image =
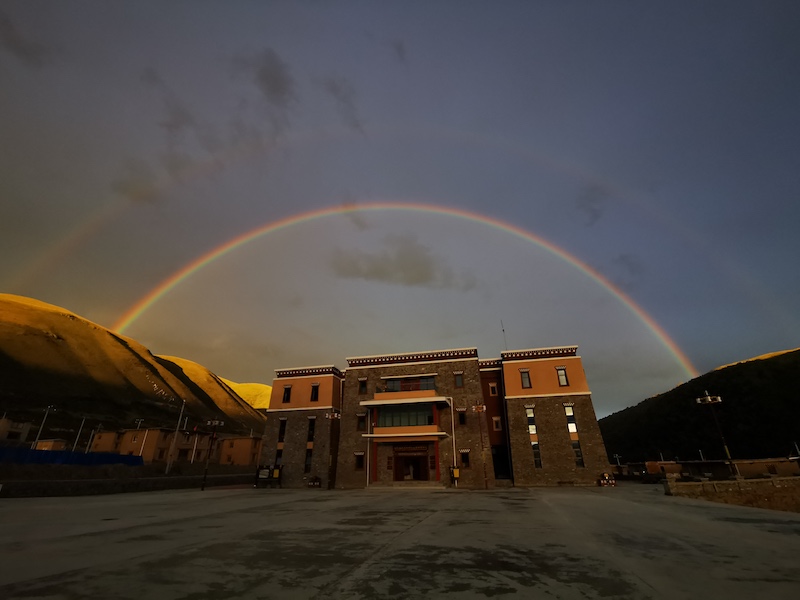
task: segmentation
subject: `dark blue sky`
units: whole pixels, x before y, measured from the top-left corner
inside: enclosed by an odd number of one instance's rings
[[[380,202],[418,202],[471,211],[524,229],[576,257],[613,283],[663,328],[700,371],[760,354],[799,346],[800,168],[800,5],[795,2],[92,2],[0,1],[0,290],[56,303],[108,327],[162,280],[205,252],[259,225],[316,209]],[[323,363],[344,365],[344,356],[469,346],[489,358],[503,350],[502,318],[510,348],[578,343],[601,416],[667,389],[689,377],[670,351],[615,295],[563,259],[487,225],[419,212],[399,214],[365,210],[290,227],[259,239],[191,277],[140,317],[127,332],[156,352],[190,358],[233,380],[270,382],[275,368]]]

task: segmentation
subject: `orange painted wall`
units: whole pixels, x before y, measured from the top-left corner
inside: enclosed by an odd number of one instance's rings
[[[257,465],[261,450],[261,437],[240,437],[238,438],[225,438],[218,440],[219,448],[219,463],[225,465]]]
[[[572,393],[590,393],[585,374],[580,357],[571,357],[554,358],[511,361],[503,361],[503,372],[505,392],[506,397],[547,394],[548,395],[556,395]],[[565,365],[569,386],[560,386],[556,367]],[[531,388],[523,388],[520,369],[529,369]]]
[[[118,432],[113,432],[105,431],[96,433],[92,441],[91,450],[93,452],[103,452],[116,453],[120,436]]]
[[[315,376],[289,377],[274,378],[270,400],[270,406],[271,410],[290,408],[314,408],[322,406],[332,406],[340,409],[341,388],[340,379],[330,374]],[[319,400],[311,403],[312,384],[319,384]],[[284,388],[288,385],[292,387],[290,403],[283,403]]]

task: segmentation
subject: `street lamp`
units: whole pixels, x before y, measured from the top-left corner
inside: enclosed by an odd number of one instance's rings
[[[45,423],[47,417],[51,409],[55,410],[55,405],[47,405],[45,413],[43,419],[41,423],[34,442],[32,448],[35,449],[37,445]]]
[[[705,396],[696,398],[696,402],[699,404],[705,404],[709,405],[716,427],[720,436],[728,463],[730,472],[738,476],[738,469],[733,462],[725,439],[714,409],[714,405],[722,402],[722,398],[719,396],[711,396],[706,389]]]
[[[182,404],[180,412],[178,418],[173,438],[172,439],[169,452],[168,459],[165,472],[165,475],[169,473],[173,460],[173,456],[179,430],[185,406],[186,400],[182,398]]]
[[[139,430],[141,425],[144,420],[143,418],[138,418],[133,421],[135,422],[137,426],[137,430]]]

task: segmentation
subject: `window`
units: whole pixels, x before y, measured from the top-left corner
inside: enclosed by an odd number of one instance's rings
[[[313,402],[317,402],[319,399],[319,384],[312,384],[310,401]]]
[[[284,403],[289,403],[291,398],[291,386],[289,385],[290,386],[285,386],[284,389],[282,401]]]
[[[419,377],[395,379],[389,379],[385,381],[385,391],[388,392],[414,391],[419,390],[435,390],[434,376],[425,376],[423,377]]]
[[[433,410],[432,405],[426,404],[406,404],[408,405],[390,406],[380,406],[377,426],[382,427],[416,426],[433,424]]]
[[[275,460],[275,466],[277,467],[282,465],[282,460],[283,450],[279,449],[276,451]]]
[[[359,379],[359,381],[358,394],[362,395],[367,393],[367,380],[365,379]]]
[[[355,470],[364,470],[365,461],[364,459],[364,455],[362,454],[359,454],[355,455]]]
[[[287,422],[286,419],[280,419],[279,426],[278,438],[278,442],[284,442],[285,438]]]
[[[564,407],[567,420],[568,428],[569,433],[577,433],[577,427],[575,418],[574,414],[574,410],[572,406],[566,406]]]
[[[462,388],[464,384],[463,377],[463,373],[455,373],[454,376],[454,384],[456,388]]]
[[[459,412],[458,415],[458,421],[459,425],[465,425],[466,423],[466,413],[465,411],[463,412]]]
[[[529,434],[533,435],[537,434],[537,430],[536,426],[534,410],[533,408],[527,408],[526,410],[527,422],[528,426]]]
[[[521,376],[521,382],[522,388],[532,388],[531,383],[529,371],[525,370],[520,372]]]
[[[490,396],[497,396],[498,394],[498,389],[497,384],[493,382],[494,383],[489,383],[489,392]]]
[[[492,419],[493,430],[496,431],[502,431],[502,426],[501,417],[497,416],[493,416]]]
[[[393,455],[392,457],[391,455],[387,457],[387,470],[393,470]]]
[[[566,367],[556,367],[558,377],[559,385],[563,387],[569,385],[566,371]]]
[[[540,450],[539,441],[532,441],[531,444],[534,461],[535,468],[542,468],[541,454]]]
[[[304,473],[310,473],[311,471],[313,449],[307,449],[306,451],[304,467]]]
[[[460,451],[461,467],[466,469],[470,467],[470,455],[469,451]]]
[[[366,429],[366,419],[367,415],[365,414],[360,414],[358,415],[357,416],[357,430],[360,431],[365,431]]]
[[[581,468],[585,467],[584,460],[582,454],[581,446],[579,441],[576,440],[572,442],[573,449],[575,456],[575,462],[576,466]]]
[[[312,443],[314,439],[316,418],[308,418],[308,430],[307,441]]]

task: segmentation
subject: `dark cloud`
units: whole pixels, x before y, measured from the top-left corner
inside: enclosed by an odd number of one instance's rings
[[[338,111],[347,126],[358,131],[362,131],[362,126],[359,118],[355,99],[356,95],[355,88],[349,80],[343,77],[330,77],[322,80],[322,87],[336,102]]]
[[[114,192],[133,202],[139,203],[154,202],[158,200],[158,178],[156,173],[146,162],[132,158],[125,167],[123,175],[112,183],[111,187]]]
[[[469,274],[456,275],[450,267],[440,262],[432,253],[429,247],[422,244],[412,235],[389,235],[384,240],[385,250],[376,254],[371,254],[358,250],[345,251],[339,250],[334,253],[330,264],[335,274],[339,277],[381,282],[407,286],[437,289],[455,289],[467,292],[477,286],[477,279]]]
[[[584,189],[583,193],[577,198],[576,207],[588,216],[587,226],[594,225],[603,215],[605,211],[608,198],[608,193],[604,188],[597,184],[593,184]]]
[[[615,283],[621,287],[626,289],[630,289],[638,285],[645,273],[645,268],[638,256],[628,253],[622,253],[613,259],[612,263],[618,276],[615,279]]]
[[[267,103],[282,110],[287,110],[296,97],[295,81],[291,74],[289,67],[273,49],[269,48],[257,55],[251,56],[241,56],[234,58],[234,65],[237,70],[251,73],[254,82],[263,95]]]
[[[8,16],[0,10],[0,47],[13,56],[26,66],[40,68],[46,65],[49,61],[52,54],[50,50],[44,45],[27,38],[21,34]]]
[[[344,215],[351,220],[358,230],[362,231],[368,228],[368,224],[363,216],[359,213],[357,204],[352,196],[348,192],[345,196],[345,200],[342,204],[342,208],[345,210]]]
[[[392,40],[390,43],[393,50],[396,56],[400,62],[405,63],[406,61],[406,50],[404,42],[401,40]]]
[[[197,126],[197,121],[192,113],[185,104],[170,94],[164,96],[165,110],[165,115],[158,125],[166,130],[169,135],[176,136],[180,135],[188,130]]]

